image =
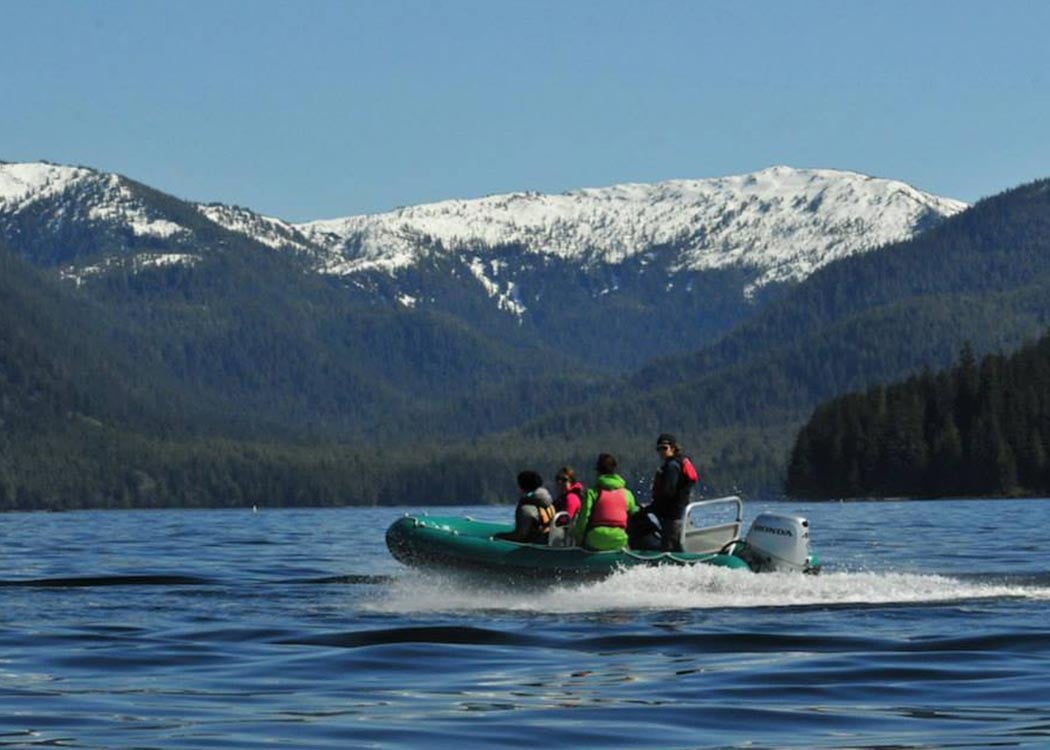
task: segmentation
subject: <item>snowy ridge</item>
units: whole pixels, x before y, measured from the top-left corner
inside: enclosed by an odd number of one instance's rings
[[[737,267],[750,269],[752,281],[740,291],[746,297],[768,283],[801,280],[833,260],[908,238],[967,207],[965,203],[922,192],[902,182],[843,171],[773,167],[756,173],[713,179],[671,181],[582,189],[555,195],[525,192],[412,206],[384,213],[294,224],[235,206],[195,204],[198,213],[213,223],[275,249],[307,256],[309,268],[340,277],[372,271],[393,275],[436,253],[459,257],[501,310],[520,316],[527,310],[513,269],[495,249],[514,245],[528,255],[557,257],[582,267],[613,265],[663,247],[667,273]],[[165,216],[165,210],[145,200],[125,178],[85,168],[42,163],[0,164],[0,220],[43,203],[48,223],[57,228],[69,218],[127,228],[136,236],[170,240],[181,250],[165,263],[197,263],[196,251],[180,254],[194,243],[194,231]],[[156,264],[152,258],[142,258],[141,268]],[[402,304],[416,305],[414,294]],[[104,271],[106,263],[89,270]]]
[[[548,254],[587,263],[600,262],[615,264],[655,246],[674,246],[678,252],[676,270],[701,270],[740,265],[761,270],[755,287],[775,281],[800,280],[830,261],[912,236],[932,222],[962,211],[968,204],[922,192],[904,183],[851,172],[774,167],[752,174],[705,180],[675,180],[650,184],[626,184],[572,191],[559,195],[517,193],[413,206],[386,213],[296,224],[305,236],[330,250],[331,258],[324,271],[344,275],[366,270],[395,271],[413,264],[438,241],[449,252],[478,252],[501,245],[519,244],[529,253]]]
[[[108,222],[128,227],[135,235],[163,238],[192,234],[191,230],[159,215],[149,206],[135,196],[125,179],[115,174],[101,173],[91,169],[50,164],[45,162],[8,164],[0,162],[0,215],[17,213],[48,200],[57,205],[56,216],[76,216],[98,222]],[[241,207],[218,204],[196,205],[201,215],[224,228],[240,233],[272,248],[317,254],[318,250],[292,225],[279,219],[263,216]]]
[[[291,224],[279,219],[261,215],[241,207],[213,203],[197,205],[198,211],[211,221],[231,231],[246,235],[257,241],[274,249],[287,249],[299,252],[316,252],[316,248]]]
[[[16,212],[25,208],[37,201],[60,195],[77,182],[97,176],[97,173],[87,169],[42,163],[0,163],[0,212]]]
[[[0,215],[17,213],[43,201],[54,201],[60,204],[55,213],[56,220],[66,216],[80,215],[91,221],[112,222],[127,226],[135,235],[166,238],[185,233],[186,229],[178,224],[158,216],[144,203],[133,195],[125,180],[116,174],[106,174],[85,168],[39,163],[0,164]]]

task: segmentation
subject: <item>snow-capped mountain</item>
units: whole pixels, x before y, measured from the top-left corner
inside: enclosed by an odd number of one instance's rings
[[[731,267],[748,267],[758,271],[745,293],[770,283],[800,280],[833,260],[907,238],[966,208],[965,203],[924,193],[904,183],[841,171],[775,167],[752,174],[705,180],[682,180],[578,190],[558,195],[519,193],[414,206],[386,213],[304,223],[296,227],[314,243],[330,250],[324,272],[340,275],[378,269],[393,272],[413,265],[437,244],[452,253],[477,253],[507,245],[521,246],[527,253],[552,256],[584,264],[617,264],[658,247],[673,247],[676,254],[669,271],[698,271]]]
[[[48,163],[0,164],[0,237],[27,259],[79,284],[110,275],[195,267],[200,278],[223,271],[224,264],[207,265],[235,250],[245,263],[262,263],[261,252],[288,260],[281,268],[339,279],[348,298],[373,310],[428,310],[497,338],[522,335],[523,341],[570,351],[585,345],[591,360],[618,367],[675,349],[679,344],[667,333],[654,334],[652,320],[670,315],[691,332],[690,345],[697,349],[751,316],[788,287],[834,260],[913,236],[967,207],[964,203],[924,193],[903,183],[849,172],[776,167],[752,174],[705,180],[684,180],[583,189],[557,195],[519,193],[414,206],[385,213],[295,224],[230,205],[188,203],[119,175]],[[591,331],[615,320],[617,347],[601,346]]]
[[[394,275],[439,252],[463,257],[475,278],[504,308],[521,312],[523,307],[509,299],[505,248],[517,247],[526,255],[553,258],[581,267],[617,266],[658,249],[672,250],[665,261],[668,274],[730,268],[749,268],[750,277],[741,290],[747,296],[770,283],[800,280],[833,260],[907,238],[966,208],[965,203],[924,193],[904,183],[851,172],[774,167],[752,174],[704,180],[683,180],[583,189],[557,195],[518,193],[413,206],[391,212],[293,224],[236,206],[192,204],[201,218],[272,248],[294,252],[309,258],[315,271],[342,277],[377,271]],[[74,223],[117,228],[138,248],[141,262],[192,263],[200,258],[193,252],[172,252],[195,244],[200,227],[142,195],[144,187],[123,177],[86,168],[40,163],[0,163],[0,221],[8,223],[8,233],[26,230],[11,219],[33,214],[38,228],[60,233]],[[92,253],[62,252],[55,261]],[[161,253],[149,245],[164,245]]]
[[[288,223],[235,206],[186,203],[120,175],[100,172],[89,168],[58,165],[45,162],[8,164],[0,162],[0,234],[37,265],[57,267],[61,277],[81,283],[88,278],[158,267],[195,266],[233,237],[243,244],[257,243],[272,249],[304,257],[310,270],[320,267],[324,253]]]

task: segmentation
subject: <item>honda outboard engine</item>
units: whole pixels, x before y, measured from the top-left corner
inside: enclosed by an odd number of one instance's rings
[[[819,567],[810,554],[809,545],[809,522],[804,518],[773,513],[763,513],[755,518],[745,539],[746,545],[741,554],[755,571],[783,571],[816,572]]]

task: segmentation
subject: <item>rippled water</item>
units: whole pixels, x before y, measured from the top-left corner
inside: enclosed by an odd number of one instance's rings
[[[713,568],[635,570],[587,585],[507,590],[409,571],[388,557],[382,532],[404,509],[84,512],[0,515],[0,746],[208,748],[290,747],[305,748],[585,747],[598,748],[962,748],[1050,746],[1050,562],[1045,541],[1050,506],[1046,501],[750,505],[747,521],[763,508],[809,516],[824,569],[822,576],[762,575]],[[509,518],[509,508],[455,509],[485,519]]]

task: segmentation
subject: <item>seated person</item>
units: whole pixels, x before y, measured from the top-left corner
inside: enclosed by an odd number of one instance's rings
[[[553,501],[549,492],[543,485],[542,477],[536,471],[526,470],[517,475],[517,484],[519,491],[519,499],[515,512],[515,529],[511,532],[496,534],[497,538],[518,542],[537,543],[545,543],[550,529],[550,523],[555,513]]]
[[[598,475],[594,487],[588,490],[575,524],[576,542],[593,550],[618,550],[628,547],[628,518],[639,511],[634,497],[621,476],[616,473],[617,461],[611,454],[599,454],[595,469]]]
[[[567,512],[570,523],[575,519],[581,507],[585,491],[583,484],[577,480],[574,471],[571,467],[563,467],[557,472],[556,481],[559,492],[554,502],[556,512]]]

